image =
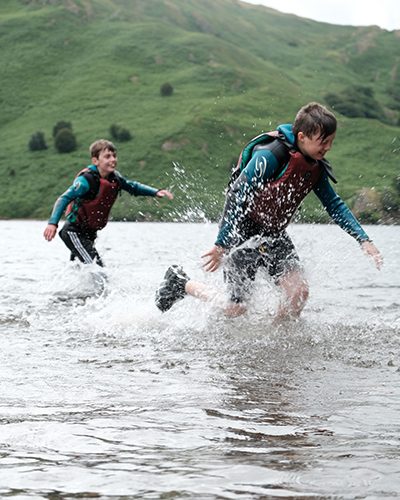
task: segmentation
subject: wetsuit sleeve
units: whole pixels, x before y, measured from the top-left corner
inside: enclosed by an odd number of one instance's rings
[[[70,202],[78,198],[83,197],[89,192],[90,186],[88,180],[83,176],[78,176],[74,181],[73,185],[68,188],[56,201],[48,223],[50,224],[57,225],[61,218],[66,208]]]
[[[230,189],[227,194],[223,213],[217,238],[215,244],[224,248],[231,248],[240,236],[237,229],[246,214],[246,208],[252,200],[257,189],[270,179],[274,177],[276,171],[281,167],[276,157],[270,149],[262,149],[255,152],[250,160]]]
[[[342,229],[354,238],[360,243],[364,241],[370,241],[370,239],[356,218],[348,207],[340,197],[334,190],[329,182],[326,173],[323,173],[320,180],[314,189],[315,193],[330,216]]]
[[[120,182],[121,188],[123,190],[134,196],[156,196],[159,189],[134,181],[128,180],[118,173],[118,178]]]

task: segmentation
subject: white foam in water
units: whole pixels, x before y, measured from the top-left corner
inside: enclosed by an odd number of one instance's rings
[[[47,284],[49,293],[55,298],[60,300],[67,299],[81,298],[98,297],[105,293],[107,286],[107,270],[100,268],[97,264],[86,265],[76,262],[70,262],[64,266],[58,271],[51,282]]]

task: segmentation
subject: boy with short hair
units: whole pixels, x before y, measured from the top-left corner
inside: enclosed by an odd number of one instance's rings
[[[98,230],[103,229],[107,223],[111,209],[121,191],[126,191],[133,196],[147,196],[166,197],[170,200],[174,199],[172,193],[167,190],[154,188],[125,178],[116,170],[117,162],[117,149],[113,143],[101,138],[90,145],[90,154],[92,163],[78,174],[73,183],[56,201],[47,226],[44,232],[44,236],[47,241],[51,241],[56,234],[58,225],[62,215],[66,209],[66,221],[59,234],[62,239],[71,252],[71,261],[77,257],[82,263],[89,264],[95,262],[100,266],[104,265],[94,245]]]
[[[278,319],[299,317],[307,301],[309,289],[297,252],[286,230],[297,208],[308,193],[313,190],[333,220],[345,231],[357,240],[365,253],[372,257],[378,270],[382,264],[382,258],[379,252],[350,210],[332,188],[329,180],[336,182],[331,167],[324,156],[331,148],[335,137],[337,125],[336,116],[319,103],[311,102],[298,111],[293,125],[288,124],[279,126],[276,131],[258,136],[248,143],[241,154],[227,193],[223,215],[215,245],[203,257],[207,259],[204,264],[205,271],[215,272],[223,260],[224,276],[231,297],[224,311],[229,317],[244,314],[258,267],[264,267],[283,293],[283,299],[276,314]],[[168,269],[161,285],[156,294],[156,306],[164,312],[187,294],[209,301],[215,295],[202,283],[191,280],[178,265]]]

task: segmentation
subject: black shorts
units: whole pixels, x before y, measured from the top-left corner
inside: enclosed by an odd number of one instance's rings
[[[95,240],[97,235],[96,231],[85,229],[78,225],[68,222],[66,222],[61,230],[60,229],[59,235],[65,244],[71,251],[71,260],[78,258],[82,263],[89,264],[94,262],[103,267],[103,263],[94,245]]]
[[[275,237],[268,237],[262,238],[259,243],[254,246],[245,246],[245,244],[231,251],[227,258],[224,269],[224,278],[227,284],[230,298],[233,302],[239,303],[245,301],[249,296],[256,276],[257,270],[261,267],[265,268],[270,276],[278,283],[281,276],[293,270],[301,270],[299,258],[293,243],[288,234],[285,232]]]

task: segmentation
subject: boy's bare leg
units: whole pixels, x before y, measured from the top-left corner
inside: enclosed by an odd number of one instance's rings
[[[309,294],[309,287],[304,275],[303,272],[297,270],[295,271],[291,271],[282,276],[279,281],[278,285],[281,289],[284,295],[278,308],[275,318],[276,320],[287,319],[295,319],[299,317],[307,301]]]
[[[278,284],[283,294],[282,298],[275,316],[275,321],[279,321],[287,319],[295,319],[299,317],[307,301],[309,294],[309,288],[303,272],[296,270],[287,273],[281,277]],[[203,283],[191,280],[186,283],[185,289],[186,293],[203,301],[212,303],[223,309],[225,315],[229,317],[236,317],[245,313],[247,309],[243,303],[238,303],[230,302],[227,304],[222,294]]]
[[[245,304],[230,302],[227,304],[224,298],[221,293],[214,289],[212,289],[204,283],[195,281],[190,279],[185,286],[185,290],[187,294],[206,302],[211,302],[219,307],[223,309],[225,315],[229,317],[236,317],[241,315],[246,312],[246,308]]]

